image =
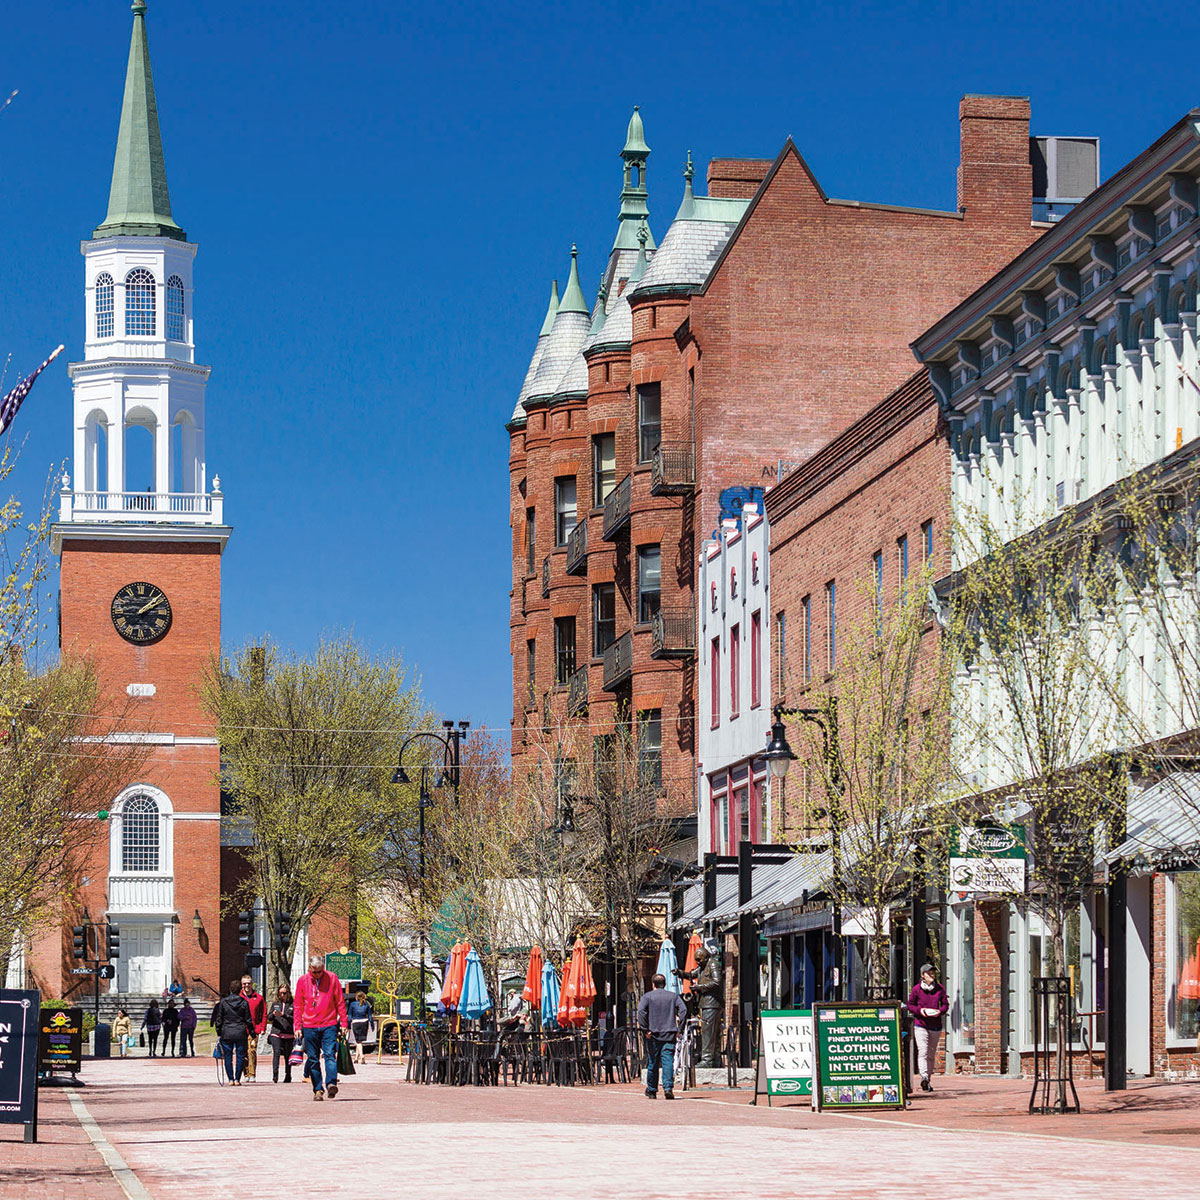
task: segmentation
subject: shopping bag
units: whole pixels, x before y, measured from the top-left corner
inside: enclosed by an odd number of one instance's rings
[[[219,1059],[223,1058],[223,1053],[221,1041],[217,1041],[214,1045],[212,1053],[212,1057],[219,1060]]]
[[[350,1046],[344,1035],[339,1035],[337,1045],[337,1064],[338,1074],[349,1076],[356,1073]]]
[[[133,1049],[136,1044],[134,1035],[131,1033],[125,1036],[125,1041],[127,1048]]]
[[[259,1036],[257,1043],[257,1053],[258,1057],[267,1058],[271,1053],[271,1047],[269,1037],[265,1032]]]
[[[301,1042],[297,1041],[294,1045],[288,1056],[288,1061],[291,1066],[295,1066],[304,1061],[305,1055]]]
[[[138,1046],[144,1048],[146,1044],[145,1036],[144,1032],[138,1035]]]

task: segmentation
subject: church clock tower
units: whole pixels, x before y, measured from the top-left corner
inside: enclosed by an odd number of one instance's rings
[[[172,216],[145,25],[146,4],[137,0],[107,214],[81,248],[85,263],[86,329],[83,361],[72,363],[74,429],[73,472],[63,480],[53,544],[60,557],[60,644],[63,656],[88,655],[95,664],[105,702],[122,715],[118,737],[144,742],[148,754],[135,777],[111,797],[107,844],[96,852],[80,898],[94,918],[120,927],[120,955],[112,990],[155,995],[177,978],[194,995],[195,977],[219,987],[220,913],[220,835],[219,750],[213,725],[197,694],[203,671],[220,646],[220,559],[229,536],[218,477],[209,475],[205,452],[207,366],[196,363],[193,272],[196,249]]]

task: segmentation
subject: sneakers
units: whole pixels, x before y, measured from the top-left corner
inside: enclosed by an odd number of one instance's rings
[[[330,1100],[335,1099],[338,1093],[338,1085],[335,1083],[330,1083],[327,1089],[327,1093]]]
[[[928,1092],[932,1091],[932,1087],[928,1077],[922,1077],[920,1086],[923,1091]]]
[[[321,1090],[316,1090],[318,1091],[314,1091],[313,1096],[314,1101],[323,1101],[325,1098],[325,1092]]]
[[[675,1098],[674,1094],[672,1090],[664,1090],[663,1097],[666,1100],[674,1100]]]

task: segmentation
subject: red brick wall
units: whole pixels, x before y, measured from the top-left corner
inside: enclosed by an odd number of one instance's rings
[[[1005,912],[1002,903],[976,903],[975,908],[975,1073],[1000,1075],[1006,1068],[1003,1052],[1003,1032],[1001,1027],[1003,974],[1002,964],[1005,951]]]

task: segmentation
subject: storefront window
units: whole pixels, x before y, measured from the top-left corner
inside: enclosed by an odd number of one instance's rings
[[[957,993],[951,1015],[954,1028],[960,1041],[967,1046],[973,1046],[975,1038],[975,909],[973,903],[958,908],[959,924],[959,942],[957,960]]]
[[[1194,1041],[1200,1034],[1200,873],[1178,873],[1173,876],[1175,892],[1174,934],[1175,968],[1169,1003],[1169,1021],[1175,1039]]]
[[[1028,986],[1026,990],[1027,1017],[1031,1040],[1036,1044],[1039,1040],[1041,1016],[1040,1001],[1034,1001],[1033,979],[1055,975],[1052,938],[1042,919],[1030,914],[1028,929]],[[1063,931],[1066,960],[1063,973],[1070,979],[1073,1001],[1070,1022],[1070,1040],[1077,1042],[1081,1036],[1081,1023],[1076,1014],[1082,1006],[1081,941],[1081,911],[1077,908],[1068,913]],[[1050,1032],[1051,1045],[1056,1040],[1053,1026]],[[1053,1023],[1057,1023],[1057,1014],[1052,1010],[1050,1016]]]

